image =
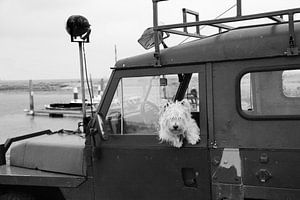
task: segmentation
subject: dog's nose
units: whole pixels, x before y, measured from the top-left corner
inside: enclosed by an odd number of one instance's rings
[[[176,131],[178,129],[178,125],[174,125],[173,127]]]

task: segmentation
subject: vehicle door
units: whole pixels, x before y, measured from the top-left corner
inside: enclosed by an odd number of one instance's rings
[[[205,68],[199,64],[191,66],[179,66],[167,68],[122,69],[115,70],[109,82],[109,89],[105,92],[103,101],[98,110],[99,120],[103,122],[101,139],[95,138],[94,157],[93,161],[95,193],[96,199],[210,199],[210,174],[208,157],[207,136],[206,100],[205,79]],[[187,99],[192,107],[192,115],[201,130],[201,141],[195,145],[184,143],[183,147],[177,148],[160,141],[158,137],[159,124],[158,123],[161,109],[167,101],[173,101]]]
[[[220,198],[228,198],[234,195],[249,199],[262,199],[266,200],[300,199],[300,186],[299,177],[300,171],[299,156],[300,142],[299,137],[300,121],[300,59],[296,57],[290,58],[274,58],[214,63],[212,72],[213,72],[214,135],[216,148],[212,152],[211,159],[216,167],[212,167],[212,189],[214,195]]]

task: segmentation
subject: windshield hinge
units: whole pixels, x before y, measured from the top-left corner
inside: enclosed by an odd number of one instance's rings
[[[288,15],[289,19],[288,23],[289,27],[289,47],[285,53],[288,56],[294,56],[299,55],[299,50],[297,46],[296,45],[296,40],[294,28],[294,18],[293,13],[289,13]]]

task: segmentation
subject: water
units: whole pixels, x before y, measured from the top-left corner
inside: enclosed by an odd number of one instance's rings
[[[75,130],[77,127],[78,122],[82,121],[81,117],[74,118],[70,117],[58,118],[51,118],[47,115],[41,116],[30,116],[25,114],[24,109],[29,109],[29,96],[28,91],[11,90],[7,91],[0,91],[0,143],[3,143],[8,138],[31,133],[48,129],[55,131],[62,129]],[[35,109],[43,109],[45,104],[56,103],[65,103],[70,102],[73,96],[72,90],[65,90],[61,91],[46,91],[34,92],[34,101]]]

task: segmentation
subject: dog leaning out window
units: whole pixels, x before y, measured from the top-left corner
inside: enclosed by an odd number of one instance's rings
[[[196,144],[200,139],[200,130],[197,124],[199,121],[199,94],[197,94],[198,88],[198,74],[169,74],[169,75],[134,77],[123,78],[120,81],[107,114],[106,121],[110,134],[123,134],[146,135],[157,135],[161,142],[166,142],[176,147],[181,147],[184,139],[191,144]],[[196,114],[196,118],[191,116],[191,113]],[[185,99],[181,101],[177,101],[174,99]],[[185,85],[189,87],[181,87]],[[196,122],[193,118],[197,119]]]
[[[183,140],[186,139],[188,143],[193,145],[197,143],[200,139],[200,130],[196,122],[191,115],[191,106],[188,101],[184,99],[185,100],[172,102],[167,102],[163,108],[159,120],[159,140],[170,143],[172,146],[180,148],[183,144]]]

